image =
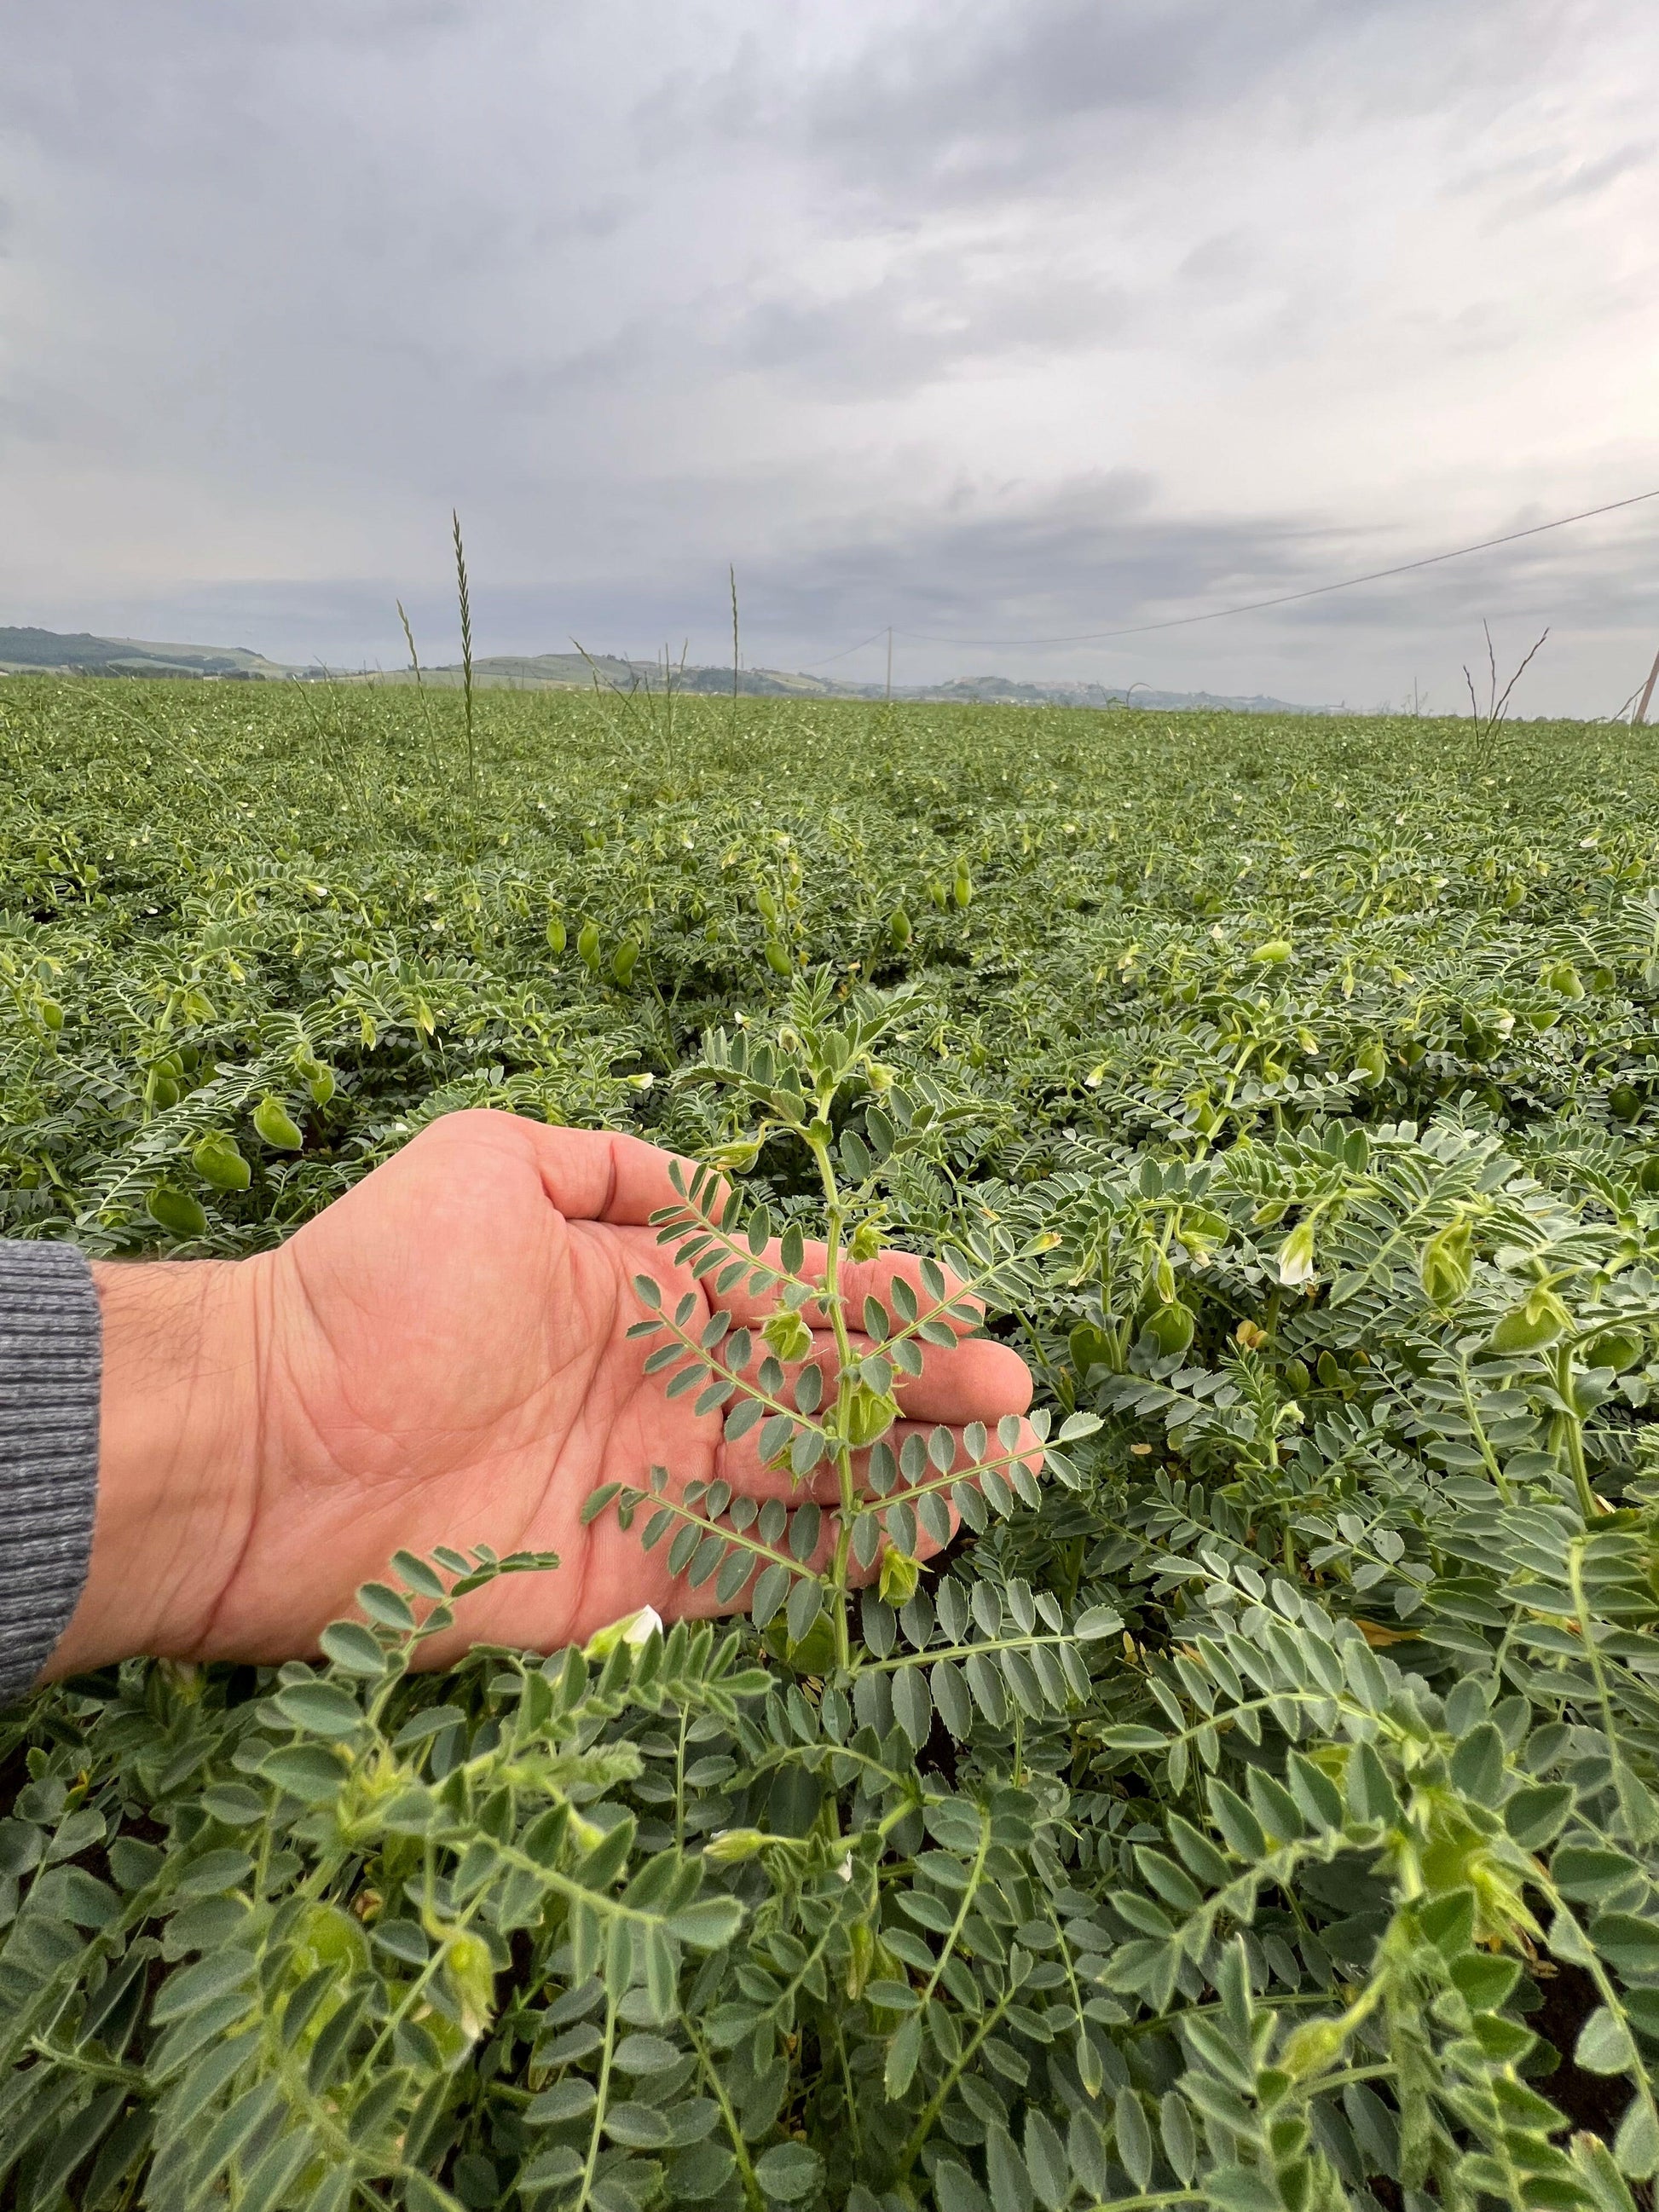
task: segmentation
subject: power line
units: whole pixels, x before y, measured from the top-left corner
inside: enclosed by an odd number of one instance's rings
[[[1659,487],[1634,495],[1459,548],[1326,584],[1258,600],[1137,625],[1061,635],[1014,637],[962,636],[898,631],[895,634],[914,641],[965,646],[1006,647],[1054,645],[1145,635],[1290,605],[1452,561],[1659,498]],[[883,636],[880,629],[857,645],[827,659],[839,659]],[[826,659],[809,665],[828,665]]]
[[[800,664],[800,672],[806,672],[849,656],[888,635],[887,628],[884,627],[858,643],[818,660]]]

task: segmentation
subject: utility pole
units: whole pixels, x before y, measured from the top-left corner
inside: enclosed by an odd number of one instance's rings
[[[892,693],[892,628],[889,625],[887,635],[886,678],[886,704],[890,707]],[[1659,671],[1659,662],[1656,662],[1656,669]],[[1643,705],[1645,709],[1646,700],[1644,696]],[[1652,688],[1650,680],[1649,689]]]
[[[1656,653],[1637,706],[1632,726],[1644,726],[1649,706],[1656,686],[1656,679],[1659,679],[1659,653]]]

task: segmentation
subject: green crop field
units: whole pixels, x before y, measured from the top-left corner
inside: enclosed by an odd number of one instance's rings
[[[692,1181],[679,1231],[736,1281],[764,1234],[823,1231],[949,1260],[1033,1366],[1052,1448],[1041,1474],[1000,1436],[969,1435],[970,1463],[877,1442],[835,1566],[813,1571],[818,1507],[748,1509],[721,1488],[595,1498],[726,1595],[754,1583],[757,1619],[589,1653],[481,1651],[450,1676],[408,1674],[417,1611],[511,1561],[402,1559],[314,1668],[129,1666],[58,1686],[0,1719],[0,2203],[20,2208],[801,2208],[1255,2212],[1637,2212],[1659,2158],[1659,746],[1644,731],[1462,724],[542,695],[446,691],[16,679],[0,684],[0,1201],[7,1235],[76,1238],[94,1253],[247,1254],[281,1238],[441,1113],[476,1105],[640,1132],[726,1167],[737,1199]],[[939,1316],[936,1274],[921,1304],[858,1318],[883,1345],[831,1403],[766,1408],[768,1363],[641,1305],[714,1424],[769,1420],[768,1450],[843,1465]],[[915,1553],[956,1514],[963,1532],[918,1579]],[[846,1589],[884,1542],[883,1596]]]

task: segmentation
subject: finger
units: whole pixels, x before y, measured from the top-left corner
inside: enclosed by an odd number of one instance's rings
[[[685,1202],[672,1181],[672,1170],[678,1166],[683,1184],[689,1185],[696,1170],[695,1163],[625,1133],[551,1127],[521,1117],[511,1117],[532,1146],[548,1199],[565,1218],[625,1225],[647,1225],[653,1213]],[[487,1110],[476,1118],[501,1121],[509,1118]]]
[[[843,1261],[840,1269],[840,1285],[850,1317],[861,1324],[866,1300],[873,1297],[886,1308],[894,1328],[905,1325],[893,1302],[893,1284],[902,1280],[915,1293],[921,1316],[934,1316],[960,1337],[983,1325],[984,1303],[966,1291],[959,1276],[940,1265],[944,1294],[937,1297],[926,1287],[921,1255],[889,1249],[869,1261]],[[816,1302],[807,1309],[808,1318],[817,1326],[823,1308]],[[937,1310],[959,1304],[968,1309],[964,1316]],[[822,1271],[806,1278],[816,1282],[823,1280]]]
[[[936,1540],[924,1530],[918,1528],[915,1551],[911,1555],[925,1563],[934,1559],[954,1540],[961,1528],[961,1516],[956,1509],[947,1505],[950,1534],[942,1540]],[[860,1565],[855,1559],[848,1559],[848,1577],[851,1586],[861,1589],[876,1582],[880,1573],[883,1557],[891,1547],[884,1535],[878,1550],[868,1566]]]
[[[884,1495],[896,1501],[919,1487],[968,1480],[970,1467],[988,1465],[1004,1472],[1016,1461],[1036,1476],[1042,1468],[1043,1451],[1029,1422],[1021,1420],[1012,1448],[1005,1448],[995,1436],[988,1438],[982,1458],[974,1460],[962,1431],[908,1422],[896,1423],[883,1441],[900,1463],[896,1486]],[[735,1494],[760,1503],[775,1498],[791,1505],[811,1501],[824,1507],[837,1504],[840,1495],[839,1472],[832,1462],[822,1462],[804,1478],[796,1478],[787,1461],[781,1466],[763,1459],[757,1430],[743,1437],[721,1443],[716,1455],[715,1478],[728,1484]],[[870,1478],[871,1453],[866,1450],[854,1455],[852,1469],[854,1491],[860,1498],[874,1495]],[[942,1468],[941,1436],[948,1437],[951,1454]]]
[[[957,1484],[975,1480],[974,1469],[988,1469],[1005,1474],[1018,1462],[1035,1479],[1042,1471],[1044,1452],[1030,1422],[1021,1419],[1012,1446],[1004,1446],[998,1436],[988,1436],[978,1457],[970,1452],[964,1432],[939,1425],[929,1428],[919,1424],[896,1423],[886,1439],[898,1462],[898,1481],[884,1498],[896,1503],[922,1490],[936,1486],[948,1503]],[[868,1491],[868,1454],[855,1458],[855,1469],[860,1491]],[[951,1447],[949,1457],[942,1445],[947,1437]]]
[[[921,1346],[922,1367],[920,1376],[895,1376],[894,1394],[902,1413],[908,1419],[964,1425],[975,1419],[992,1425],[1006,1413],[1024,1413],[1032,1398],[1032,1378],[1025,1362],[1012,1348],[994,1340],[975,1337],[950,1346]],[[822,1334],[815,1339],[813,1351],[799,1361],[785,1363],[783,1388],[776,1394],[787,1408],[794,1408],[797,1381],[806,1366],[817,1367],[821,1379],[820,1407],[828,1407],[839,1389],[842,1365],[834,1340]],[[854,1360],[861,1361],[882,1347],[860,1333],[848,1337]],[[740,1385],[755,1380],[759,1362],[752,1359],[740,1376]]]
[[[839,1500],[839,1473],[832,1461],[823,1461],[805,1478],[795,1478],[787,1462],[780,1467],[763,1460],[757,1427],[738,1439],[723,1442],[716,1454],[716,1478],[729,1484],[737,1494],[760,1501],[775,1498],[791,1503],[811,1501],[830,1505]],[[924,1449],[935,1431],[924,1423],[901,1421],[894,1425],[884,1440],[897,1455],[910,1437],[918,1437]],[[860,1495],[869,1494],[869,1450],[854,1453],[852,1464],[854,1489]],[[955,1464],[967,1464],[966,1445],[961,1430],[951,1431]],[[900,1489],[908,1486],[907,1479],[901,1476]],[[929,1462],[928,1477],[939,1471]]]
[[[982,1324],[983,1303],[965,1295],[958,1277],[944,1268],[945,1298],[937,1300],[925,1285],[921,1255],[890,1249],[869,1261],[853,1261],[842,1256],[838,1271],[838,1285],[850,1322],[862,1327],[866,1299],[874,1297],[885,1307],[893,1328],[905,1325],[893,1299],[893,1283],[902,1280],[914,1291],[921,1316],[932,1316],[939,1307],[964,1301],[971,1311],[964,1317],[941,1311],[936,1316],[960,1337]],[[781,1281],[757,1290],[751,1287],[752,1273],[764,1269],[781,1277],[781,1243],[775,1238],[751,1262],[741,1279],[722,1292],[714,1286],[724,1268],[734,1263],[726,1256],[716,1257],[700,1268],[700,1280],[714,1310],[730,1311],[735,1327],[753,1326],[780,1310],[782,1304]],[[807,1243],[797,1277],[815,1285],[824,1283],[828,1249],[822,1242]],[[803,1310],[810,1326],[823,1327],[828,1318],[821,1301],[814,1300]]]
[[[698,1588],[682,1579],[676,1582],[663,1608],[667,1618],[702,1618],[750,1611],[755,1586],[764,1564],[757,1562],[755,1571],[734,1595],[723,1601],[718,1592],[718,1573]],[[823,1574],[832,1563],[839,1540],[839,1517],[826,1514],[814,1551],[804,1564],[809,1571]],[[926,1562],[938,1556],[955,1537],[960,1528],[960,1516],[949,1509],[949,1534],[942,1541],[919,1529],[914,1557]],[[868,1566],[861,1566],[855,1559],[848,1558],[848,1584],[858,1589],[877,1580],[883,1554],[890,1548],[885,1536]]]

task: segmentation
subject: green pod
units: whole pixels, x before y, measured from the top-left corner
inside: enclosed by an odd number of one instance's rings
[[[1659,1194],[1659,1154],[1647,1158],[1642,1164],[1638,1178],[1641,1190],[1650,1194]]]
[[[298,1150],[304,1145],[302,1133],[280,1100],[268,1094],[255,1109],[252,1117],[254,1128],[263,1142],[275,1149]]]
[[[1386,1048],[1380,1039],[1372,1038],[1367,1040],[1359,1048],[1355,1060],[1355,1073],[1364,1082],[1372,1085],[1381,1083],[1386,1076],[1388,1065]]]
[[[161,1184],[150,1191],[146,1207],[152,1219],[170,1235],[179,1239],[197,1238],[205,1234],[209,1227],[207,1214],[198,1200],[193,1196],[171,1185]]]
[[[63,1009],[56,1001],[47,998],[39,1001],[39,1010],[41,1021],[49,1031],[57,1032],[62,1030],[64,1018]]]
[[[952,895],[958,909],[964,909],[970,904],[973,895],[972,880],[965,862],[958,862],[952,889]]]
[[[1622,1373],[1639,1364],[1647,1348],[1644,1334],[1633,1328],[1613,1328],[1605,1330],[1581,1347],[1587,1366],[1610,1369],[1615,1373]]]
[[[214,1188],[226,1192],[247,1189],[251,1182],[251,1166],[230,1136],[211,1132],[199,1141],[191,1153],[192,1164],[198,1174]]]
[[[846,1411],[846,1432],[848,1443],[855,1449],[868,1449],[886,1434],[898,1417],[899,1409],[894,1399],[889,1395],[875,1393],[861,1382],[855,1384],[850,1395]]]
[[[319,1903],[309,1909],[301,1924],[296,1948],[303,1972],[324,1965],[339,1968],[343,1982],[368,1963],[368,1943],[361,1923],[337,1905]]]
[[[1626,1123],[1634,1121],[1642,1111],[1642,1100],[1635,1089],[1628,1084],[1620,1084],[1611,1091],[1608,1100],[1609,1110],[1616,1120]]]
[[[1094,1366],[1109,1366],[1112,1361],[1113,1346],[1105,1331],[1096,1324],[1085,1322],[1072,1329],[1068,1340],[1068,1349],[1073,1367],[1079,1381],[1085,1379]]]
[[[787,977],[792,974],[792,964],[786,947],[776,938],[769,938],[765,942],[764,954],[767,963],[773,972],[781,976]]]
[[[1188,1306],[1177,1300],[1160,1307],[1151,1317],[1147,1328],[1160,1356],[1166,1358],[1184,1352],[1192,1343],[1195,1329],[1194,1317]]]
[[[550,917],[546,926],[546,939],[550,950],[556,955],[564,953],[567,944],[567,927],[562,918],[556,915]]]
[[[764,1323],[762,1333],[768,1347],[781,1360],[791,1362],[804,1358],[812,1347],[811,1331],[799,1312],[786,1309],[775,1314]]]
[[[1568,1318],[1558,1300],[1550,1293],[1538,1293],[1500,1318],[1489,1338],[1490,1349],[1502,1355],[1513,1356],[1541,1350],[1558,1340],[1565,1327]]]
[[[785,1631],[781,1641],[790,1664],[799,1674],[822,1677],[829,1674],[836,1662],[836,1647],[833,1625],[828,1615],[821,1612],[800,1639],[791,1638]]]
[[[489,2021],[494,2007],[495,1969],[489,1946],[481,1936],[465,1931],[450,1938],[442,1954],[451,1990],[458,2003],[464,2033],[475,2034]]]
[[[619,986],[626,987],[629,982],[641,950],[637,941],[629,937],[618,945],[611,963],[612,977]]]
[[[1281,937],[1267,941],[1256,948],[1249,957],[1253,963],[1266,965],[1283,964],[1293,957],[1293,948],[1290,941]]]
[[[1478,1061],[1486,1059],[1495,1048],[1497,1040],[1493,1032],[1490,1031],[1474,1011],[1467,1009],[1461,1015],[1460,1028],[1467,1055]]]
[[[883,1552],[878,1589],[882,1599],[894,1608],[902,1607],[915,1595],[920,1581],[921,1565],[920,1560],[890,1547]]]
[[[581,958],[593,974],[598,975],[599,964],[599,933],[597,924],[590,920],[584,923],[577,936],[577,951]]]
[[[902,951],[911,942],[912,927],[907,912],[901,905],[892,910],[887,919],[886,930],[889,943],[893,951]]]
[[[1446,1307],[1455,1303],[1468,1289],[1473,1273],[1472,1228],[1468,1218],[1459,1217],[1430,1238],[1419,1259],[1419,1275],[1425,1293],[1437,1306]]]

